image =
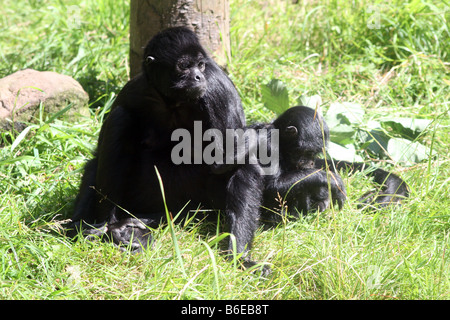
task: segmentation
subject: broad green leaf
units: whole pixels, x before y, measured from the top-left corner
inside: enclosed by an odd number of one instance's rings
[[[342,160],[354,162],[360,162],[363,160],[360,156],[356,154],[356,152],[355,148],[353,144],[346,145],[344,146],[331,142],[330,142],[327,149],[327,152],[331,158],[338,160]]]
[[[343,102],[341,103],[332,103],[329,108],[325,116],[325,121],[326,119],[328,125],[332,128],[334,124],[343,124],[354,125],[359,126],[361,123],[365,112],[363,108],[360,104],[348,102]]]
[[[355,103],[346,102],[342,103],[332,103],[324,117],[330,130],[330,140],[341,145],[347,145],[354,142],[354,138],[357,131],[356,129],[360,124],[364,115],[364,110],[361,105]]]
[[[411,139],[412,140],[416,138],[421,133],[426,130],[429,125],[431,124],[432,120],[423,119],[405,118],[399,118],[395,119],[387,119],[381,120],[382,126],[391,128],[393,132],[400,135],[405,138]]]
[[[282,81],[277,79],[272,79],[267,85],[263,85],[261,89],[263,102],[264,102],[264,106],[278,115],[279,115],[285,111],[289,108],[289,98],[288,91],[286,87]]]
[[[365,142],[369,143],[366,148],[371,151],[374,155],[382,156],[386,155],[387,145],[388,147],[388,141],[392,138],[388,136],[383,130],[379,129],[375,129],[368,132],[366,132],[367,136]]]
[[[330,130],[330,140],[334,142],[343,145],[345,145],[356,142],[354,140],[356,129],[353,127],[349,125],[343,124],[338,124],[340,125],[335,125],[332,127],[329,126]]]
[[[369,128],[367,129],[372,129],[381,130],[382,126],[381,128],[381,123],[379,121],[373,120],[369,120],[364,123],[364,127]]]
[[[392,159],[398,162],[403,162],[407,165],[412,165],[427,159],[430,155],[430,149],[427,147],[417,142],[411,142],[410,140],[399,138],[391,138],[388,143],[387,150],[389,154]]]
[[[299,106],[300,105],[309,107],[313,109],[316,109],[320,107],[322,103],[322,100],[320,96],[319,95],[315,95],[311,96],[301,95],[298,101]]]

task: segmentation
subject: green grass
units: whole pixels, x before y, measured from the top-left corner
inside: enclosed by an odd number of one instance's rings
[[[440,1],[383,2],[307,1],[295,6],[289,1],[232,1],[231,23],[232,55],[229,71],[241,94],[249,122],[271,120],[274,115],[263,107],[260,87],[276,77],[287,85],[293,105],[301,94],[321,94],[325,111],[333,101],[353,101],[364,105],[371,119],[402,116],[436,120],[427,133],[419,138],[421,142],[433,147],[437,154],[426,162],[407,167],[392,163],[386,167],[401,175],[411,187],[411,197],[399,208],[388,208],[375,213],[360,212],[354,202],[371,186],[363,175],[343,176],[350,198],[341,211],[328,210],[272,229],[260,230],[256,235],[253,252],[254,259],[272,265],[273,273],[267,280],[227,262],[220,252],[223,231],[196,220],[176,226],[174,230],[179,250],[175,251],[170,230],[166,228],[155,230],[156,243],[153,249],[134,255],[123,253],[109,244],[84,241],[71,242],[61,235],[61,221],[69,218],[85,161],[91,157],[105,112],[128,77],[128,1],[105,0],[101,1],[15,1],[5,0],[0,23],[0,77],[24,68],[54,71],[72,76],[79,81],[90,95],[92,116],[72,123],[62,118],[49,122],[42,118],[17,145],[12,142],[18,135],[2,133],[3,146],[0,150],[0,297],[6,299],[357,299],[450,299],[449,233],[450,229],[449,137],[450,65],[449,5]],[[380,29],[372,29],[367,26],[379,17]],[[372,4],[377,15],[366,10]]]

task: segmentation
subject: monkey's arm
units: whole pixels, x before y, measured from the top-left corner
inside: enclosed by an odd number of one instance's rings
[[[129,177],[136,151],[136,147],[138,138],[135,133],[136,127],[128,110],[120,106],[116,106],[109,114],[102,128],[99,139],[97,156],[98,160],[95,190],[97,194],[97,199],[101,199],[97,207],[96,214],[96,221],[108,221],[111,217],[111,210],[117,205],[121,205],[121,201],[124,194],[124,187],[127,187],[126,181]]]
[[[329,171],[327,172],[323,170],[314,168],[312,169],[305,169],[294,171],[290,171],[279,174],[277,177],[269,177],[266,186],[266,190],[274,194],[278,193],[284,195],[294,190],[293,193],[297,194],[301,193],[306,194],[314,193],[314,190],[323,190],[327,191],[330,189],[332,197],[338,204],[340,209],[343,205],[346,198],[346,194],[345,187],[342,180],[338,174]]]

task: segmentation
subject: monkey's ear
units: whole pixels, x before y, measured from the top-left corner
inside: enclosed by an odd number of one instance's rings
[[[154,57],[150,55],[146,57],[145,60],[146,64],[148,65],[154,62],[155,61],[155,57]]]
[[[289,126],[287,127],[286,127],[285,131],[288,135],[293,136],[297,134],[298,132],[297,128],[294,126]]]

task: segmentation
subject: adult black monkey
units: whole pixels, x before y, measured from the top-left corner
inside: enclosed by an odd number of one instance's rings
[[[324,211],[330,204],[329,190],[333,199],[341,208],[346,198],[345,187],[338,173],[340,169],[355,171],[364,171],[365,163],[357,163],[319,159],[318,155],[323,154],[329,138],[329,129],[321,116],[313,109],[303,106],[291,107],[267,127],[278,129],[280,137],[279,148],[280,159],[279,166],[274,175],[266,175],[266,188],[264,192],[264,205],[267,209],[263,212],[264,220],[278,221],[280,217],[273,208],[279,208],[284,202],[291,210],[291,214],[295,216],[295,208],[300,213],[306,213],[312,210]],[[397,202],[409,195],[405,182],[398,176],[378,168],[368,173],[374,177],[374,181],[382,185],[383,189],[378,193],[372,195],[364,202],[373,202],[380,207]],[[281,213],[287,213],[284,208]]]
[[[178,142],[172,140],[172,133],[178,129],[187,130],[194,139],[194,123],[201,126],[201,139],[205,131],[211,128],[217,129],[224,134],[226,129],[241,128],[245,126],[245,119],[239,96],[232,82],[207,54],[192,31],[183,27],[175,27],[161,32],[151,39],[145,49],[142,73],[127,83],[117,97],[101,129],[96,156],[87,163],[75,206],[73,224],[82,228],[86,234],[109,234],[114,242],[139,247],[139,243],[149,241],[150,235],[144,231],[145,225],[156,226],[165,216],[165,209],[155,168],[159,171],[163,182],[167,206],[174,215],[183,210],[197,209],[201,207],[225,210],[231,233],[235,236],[237,252],[244,253],[246,265],[254,264],[247,255],[259,220],[263,186],[263,178],[257,165],[243,164],[221,172],[202,162],[174,164],[171,151]],[[202,150],[191,148],[193,158],[201,154]],[[99,227],[86,230],[86,223]],[[131,218],[127,212],[131,213],[140,219]],[[230,239],[229,250],[233,247]]]

